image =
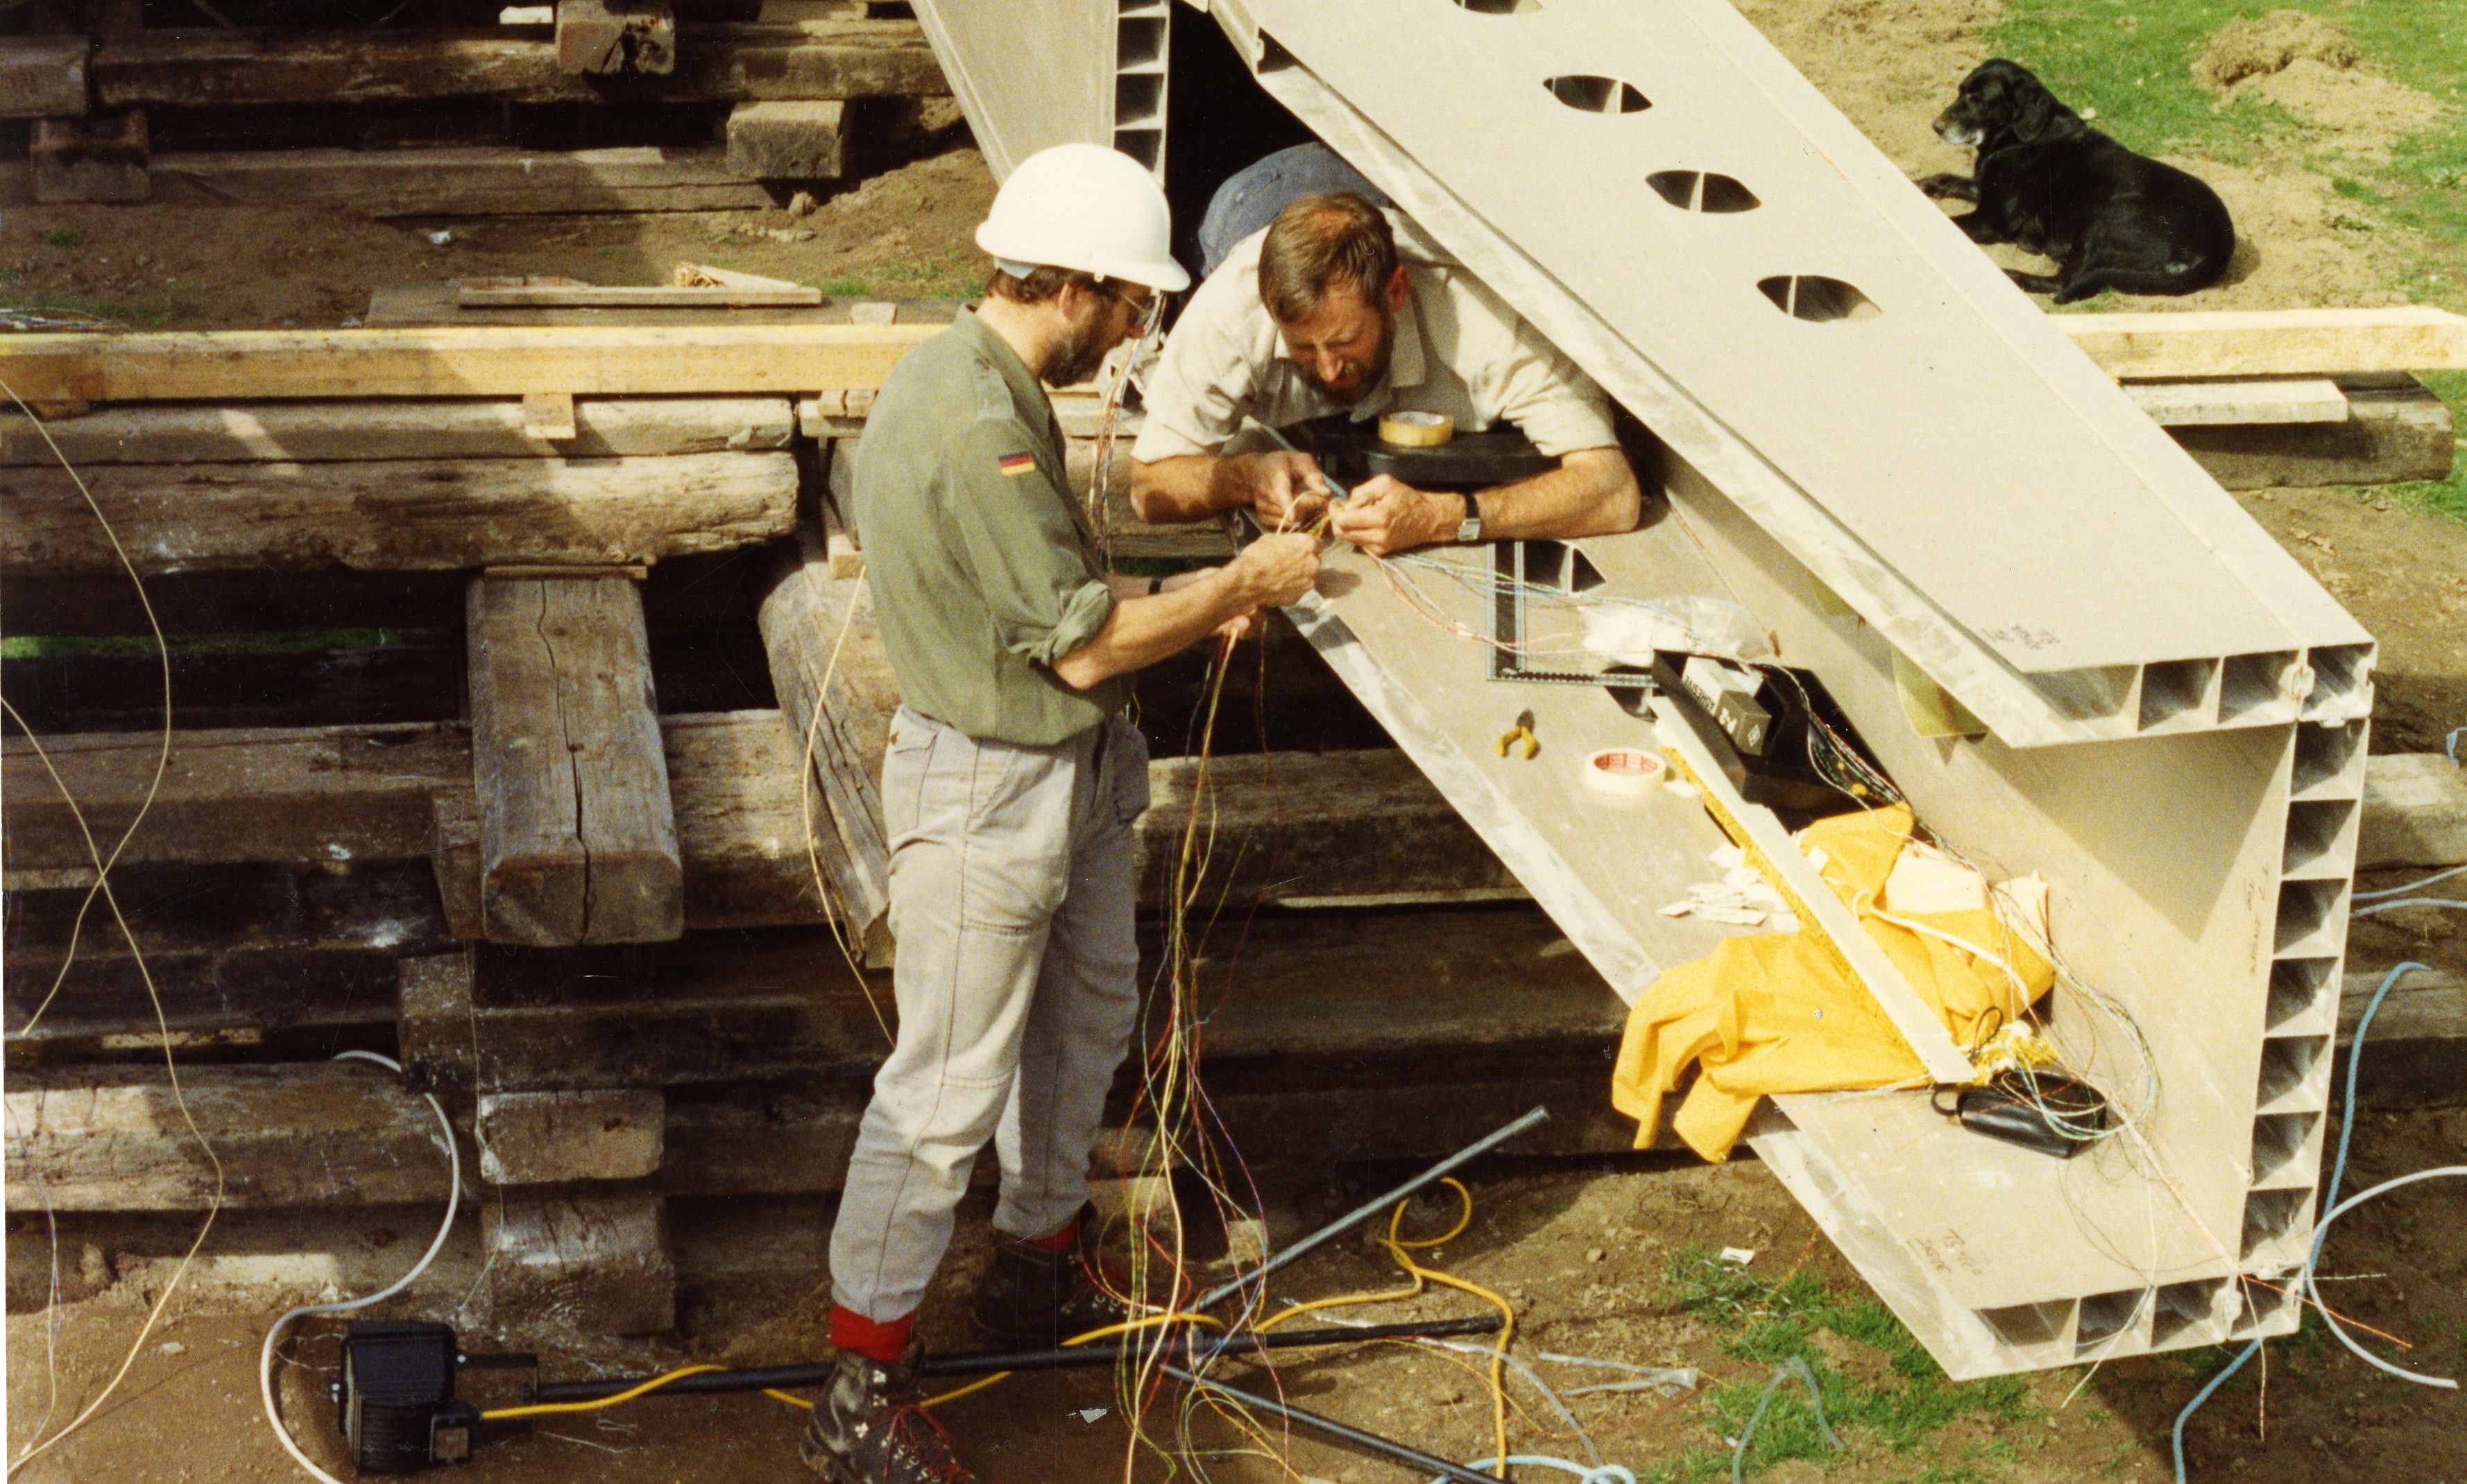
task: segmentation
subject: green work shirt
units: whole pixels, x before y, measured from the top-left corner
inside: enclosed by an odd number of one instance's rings
[[[1082,693],[1067,686],[1050,668],[1054,660],[1086,644],[1105,621],[1114,603],[1088,519],[1068,493],[1061,437],[1044,389],[1015,352],[971,311],[962,311],[949,333],[935,336],[907,354],[888,377],[867,420],[857,458],[852,518],[866,560],[884,643],[908,707],[979,739],[1045,747],[1078,734],[1126,704],[1129,678],[1113,677]]]

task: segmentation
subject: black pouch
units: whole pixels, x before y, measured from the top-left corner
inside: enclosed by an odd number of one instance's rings
[[[1969,1130],[2061,1158],[2071,1158],[2093,1141],[2083,1135],[2107,1128],[2109,1106],[2103,1093],[2071,1075],[2051,1070],[2017,1071],[2002,1073],[1985,1086],[1960,1089],[1948,1112],[1939,1098],[1936,1107]]]

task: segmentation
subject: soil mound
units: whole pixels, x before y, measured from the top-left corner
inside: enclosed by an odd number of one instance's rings
[[[2321,17],[2292,10],[2277,10],[2258,18],[2235,18],[2211,36],[2192,70],[2196,80],[2212,89],[2228,89],[2249,78],[2278,74],[2299,59],[2308,59],[2330,69],[2343,70],[2355,67],[2360,55],[2343,27]]]
[[[2258,18],[2237,18],[2213,34],[2191,69],[2196,79],[2227,98],[2249,94],[2336,132],[2344,147],[2366,155],[2386,152],[2391,141],[2436,124],[2444,109],[2433,96],[2363,70],[2359,52],[2344,29],[2332,20],[2285,9]]]

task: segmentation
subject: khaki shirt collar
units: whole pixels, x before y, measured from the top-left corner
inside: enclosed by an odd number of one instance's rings
[[[964,307],[955,318],[952,330],[976,349],[1001,375],[1023,423],[1042,437],[1052,421],[1052,404],[1037,377],[1029,370],[1012,347],[979,317],[973,307]]]

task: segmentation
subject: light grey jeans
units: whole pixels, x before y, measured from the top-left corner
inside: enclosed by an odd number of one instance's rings
[[[1051,748],[981,741],[902,707],[894,720],[881,786],[889,835],[897,1036],[863,1117],[830,1243],[834,1303],[884,1322],[914,1313],[947,1246],[972,1163],[990,1136],[1002,1168],[996,1227],[1030,1239],[1057,1231],[1080,1209],[1101,1109],[1136,1022],[1138,971],[1131,826],[1147,803],[1147,753],[1140,733],[1119,716]]]

